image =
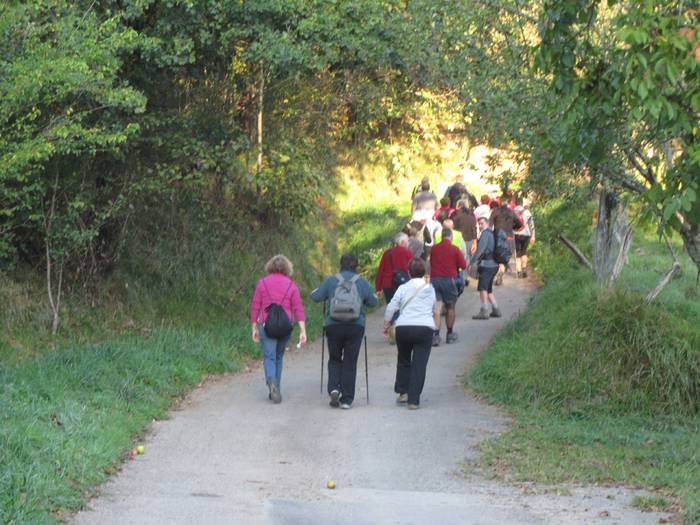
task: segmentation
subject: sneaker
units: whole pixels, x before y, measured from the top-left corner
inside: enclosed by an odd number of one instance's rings
[[[417,410],[419,407],[419,405],[417,404],[408,404],[407,407],[410,410]]]
[[[499,308],[495,307],[493,307],[489,317],[498,318],[502,317],[502,314]]]
[[[270,381],[269,386],[270,390],[270,394],[269,396],[273,403],[277,404],[281,403],[282,399],[280,391],[278,386],[274,381]]]
[[[503,273],[499,272],[496,277],[494,285],[498,286],[502,285],[503,281]]]
[[[473,316],[472,315],[472,319],[477,320],[485,320],[489,319],[490,316],[488,311],[484,309],[480,309],[479,313]]]
[[[432,346],[439,346],[439,345],[441,342],[441,338],[439,334],[435,334],[433,335]]]
[[[338,407],[340,404],[339,400],[340,398],[340,392],[337,390],[332,390],[330,394],[330,401],[329,403],[331,407]]]
[[[351,405],[347,403],[341,403],[340,406],[341,409],[347,410],[351,408]]]
[[[403,404],[407,403],[408,399],[408,394],[406,393],[402,393],[404,394],[400,394],[397,399],[397,404]]]
[[[457,342],[458,338],[458,334],[454,332],[450,333],[449,332],[446,336],[446,343],[449,344],[456,342]]]

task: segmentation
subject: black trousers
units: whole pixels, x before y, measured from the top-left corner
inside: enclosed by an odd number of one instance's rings
[[[396,331],[396,338],[398,353],[396,380],[394,389],[397,394],[408,393],[408,403],[418,405],[425,381],[427,365],[431,351],[434,329],[424,326],[397,326]]]
[[[357,363],[365,330],[364,326],[353,324],[334,324],[326,327],[326,333],[329,350],[328,373],[328,393],[334,390],[339,390],[342,394],[340,402],[350,404],[354,401]]]

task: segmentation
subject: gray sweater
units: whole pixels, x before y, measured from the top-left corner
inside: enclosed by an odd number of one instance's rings
[[[481,267],[487,268],[485,267],[493,268],[498,266],[493,257],[493,255],[495,248],[495,240],[493,231],[489,228],[483,231],[479,239],[476,252],[474,254],[471,259],[471,265],[474,266],[477,264]]]
[[[325,326],[336,324],[357,324],[363,326],[365,325],[365,306],[375,306],[379,303],[372,287],[364,278],[360,277],[356,282],[359,294],[363,301],[363,306],[359,318],[354,321],[345,323],[332,319],[326,311]],[[310,297],[314,302],[326,301],[333,298],[339,280],[334,275],[327,278],[318,288],[311,292]],[[341,274],[345,279],[352,279],[356,274],[349,271],[342,271]]]

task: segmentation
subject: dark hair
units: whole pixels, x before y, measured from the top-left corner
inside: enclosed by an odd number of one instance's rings
[[[421,187],[422,191],[429,191],[430,189],[430,185],[428,177],[423,177],[422,181],[421,182]]]
[[[483,194],[480,199],[481,203],[484,204],[489,204],[491,200],[489,196],[485,194]]]
[[[409,261],[408,266],[408,270],[410,277],[415,278],[423,277],[426,272],[426,264],[421,258],[415,257]]]
[[[446,196],[442,198],[441,197],[440,202],[441,206],[448,206],[451,202],[450,198]]]
[[[340,263],[340,270],[345,271],[356,272],[358,264],[358,260],[356,256],[352,254],[345,254],[341,256]]]
[[[442,231],[442,238],[447,238],[452,239],[453,237],[453,233],[452,229],[448,228],[444,228]]]

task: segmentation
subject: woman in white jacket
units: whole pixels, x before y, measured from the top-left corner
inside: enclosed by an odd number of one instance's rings
[[[408,265],[410,280],[398,288],[393,298],[386,308],[384,318],[384,332],[387,333],[395,313],[400,312],[395,322],[398,354],[396,378],[394,389],[399,396],[397,402],[401,404],[406,403],[409,409],[418,409],[425,380],[426,371],[432,345],[432,339],[435,327],[433,314],[436,302],[435,292],[426,273],[426,264],[422,259],[412,258]]]

